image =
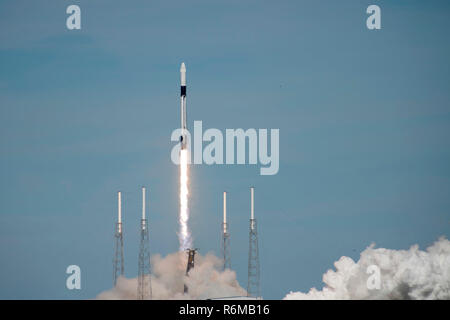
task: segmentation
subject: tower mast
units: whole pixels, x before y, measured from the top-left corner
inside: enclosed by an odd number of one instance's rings
[[[251,216],[250,220],[249,243],[249,249],[248,272],[248,277],[247,296],[256,297],[256,298],[260,297],[260,274],[259,257],[258,242],[257,225],[256,220],[254,214],[254,189],[255,188],[251,187]]]
[[[149,239],[149,234],[148,225],[145,212],[146,207],[145,198],[145,194],[146,190],[145,187],[142,187],[142,215],[140,229],[140,245],[138,267],[138,287],[137,298],[140,300],[147,300],[152,299],[151,276],[150,260]]]
[[[116,224],[114,239],[115,237],[115,243],[113,263],[113,285],[115,286],[117,282],[118,276],[123,276],[124,272],[124,265],[123,244],[123,240],[122,219],[122,215],[121,193],[119,190],[118,195],[118,221]]]
[[[224,265],[223,266],[223,270],[228,269],[226,268],[231,269],[230,252],[229,254],[230,244],[230,236],[228,231],[227,214],[227,192],[223,191],[223,213],[222,234],[222,249],[223,261]]]

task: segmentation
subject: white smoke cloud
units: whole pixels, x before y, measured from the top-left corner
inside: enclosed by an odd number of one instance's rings
[[[450,241],[445,238],[441,238],[424,251],[419,250],[418,245],[414,245],[408,250],[393,250],[381,248],[377,248],[372,244],[361,253],[359,261],[355,263],[351,258],[344,256],[334,263],[336,270],[328,270],[323,276],[323,281],[325,285],[321,291],[313,287],[308,293],[296,292],[289,293],[284,299],[292,300],[301,299],[409,299],[450,299]],[[367,268],[372,265],[378,266],[380,271],[380,289],[368,289],[367,280],[372,275],[367,273]]]
[[[218,258],[212,254],[207,254],[203,256],[197,253],[195,257],[195,267],[190,270],[188,278],[185,274],[186,270],[187,256],[186,252],[178,252],[162,257],[159,255],[152,256],[151,262],[152,266],[152,276],[151,278],[153,299],[203,299],[236,296],[246,296],[246,291],[239,284],[236,278],[236,273],[231,270],[222,271],[223,262]],[[115,299],[137,299],[137,278],[129,279],[120,276],[117,282],[116,286],[110,290],[102,292],[95,298],[104,300]],[[184,283],[188,288],[188,293],[184,294]]]

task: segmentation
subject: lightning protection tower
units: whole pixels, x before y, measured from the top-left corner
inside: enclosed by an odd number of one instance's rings
[[[149,239],[149,234],[148,225],[145,213],[145,187],[142,187],[142,216],[140,230],[140,245],[138,267],[138,287],[137,298],[140,300],[147,300],[152,299],[151,276],[150,260]]]
[[[251,216],[250,220],[249,243],[249,248],[248,271],[248,277],[247,296],[252,297],[260,298],[260,274],[259,257],[258,244],[257,225],[256,220],[254,216],[254,189],[255,188],[251,187]]]
[[[223,191],[223,213],[222,234],[222,249],[223,261],[224,265],[223,266],[223,270],[228,269],[226,268],[231,269],[230,251],[230,236],[228,231],[227,216],[227,192]]]
[[[119,190],[118,195],[118,221],[116,225],[115,232],[115,243],[113,263],[113,286],[115,286],[117,282],[118,276],[123,276],[124,272],[124,266],[123,243],[122,221],[121,202],[121,193]]]

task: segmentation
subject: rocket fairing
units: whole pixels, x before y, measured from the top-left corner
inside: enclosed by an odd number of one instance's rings
[[[183,61],[180,68],[181,82],[180,90],[181,89],[180,95],[181,101],[181,137],[180,135],[181,150],[182,150],[186,149],[187,143],[187,136],[186,132],[187,128],[186,109],[186,68],[184,63]]]

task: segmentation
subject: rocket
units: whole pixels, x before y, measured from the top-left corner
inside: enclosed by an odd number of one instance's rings
[[[181,103],[181,137],[180,135],[181,150],[182,150],[186,149],[187,143],[187,137],[186,130],[187,132],[186,107],[186,68],[184,63],[183,61],[180,68],[181,82],[180,90],[181,89],[180,93]]]

